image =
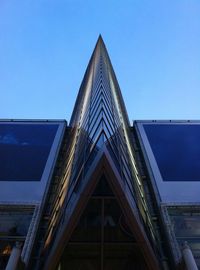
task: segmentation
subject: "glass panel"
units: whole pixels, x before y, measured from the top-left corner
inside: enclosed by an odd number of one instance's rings
[[[94,127],[93,125],[93,129],[92,129],[90,134],[89,135],[92,141],[93,144],[94,142],[99,135],[102,130],[102,122],[101,117],[102,119],[102,114],[100,111],[100,113],[97,120],[96,121]]]
[[[97,110],[94,115],[90,117],[89,129],[89,133],[91,133],[92,130],[95,129],[95,125],[97,125],[99,121],[99,120],[102,116],[102,102],[101,104],[100,102],[99,107],[97,107]]]
[[[3,241],[1,239],[0,244],[0,270],[4,270],[6,267],[10,255],[12,250],[12,246],[13,246],[15,242]]]
[[[107,91],[106,92],[104,87],[103,89],[103,92],[102,93],[104,97],[104,98],[106,101],[108,105],[108,108],[112,108],[112,101],[111,96],[109,99]]]
[[[53,124],[49,125],[41,124],[0,124],[0,181],[40,181],[55,135],[58,128],[58,125]]]
[[[58,269],[61,270],[67,270],[65,269],[76,270],[80,269],[83,270],[90,270],[94,269],[95,270],[99,270],[101,269],[100,256],[100,245],[98,244],[88,244],[90,245],[83,244],[79,244],[75,245],[69,244],[65,249],[65,250],[62,256]]]
[[[170,216],[172,228],[173,228],[176,238],[180,246],[181,247],[184,242],[187,241],[191,249],[197,264],[199,268],[200,266],[200,226],[199,228],[200,220],[200,209],[184,208],[168,208],[168,212]]]
[[[101,92],[99,92],[95,100],[95,102],[91,104],[90,112],[90,116],[92,117],[94,113],[95,112],[97,107],[98,107],[99,102],[101,102]]]
[[[108,114],[109,121],[111,122],[113,127],[115,126],[114,121],[112,116],[112,112],[111,108],[109,108],[107,103],[105,99],[103,105],[104,103],[104,111],[105,109],[107,116]]]
[[[13,211],[6,210],[8,211],[0,211],[0,236],[1,240],[3,238],[22,236],[24,236],[25,237],[28,231],[29,226],[31,221],[32,215],[34,213],[30,212],[25,212],[22,210],[19,212]]]
[[[97,185],[93,194],[93,196],[101,196],[108,197],[106,196],[113,197],[114,197],[112,190],[111,190],[109,185],[104,175],[103,177],[102,175],[101,179]]]
[[[102,82],[102,80],[99,75],[97,79],[96,77],[96,82],[94,86],[93,85],[92,96],[91,103],[94,103],[95,100],[97,95],[98,95]]]
[[[183,237],[190,236],[188,237],[195,236],[199,236],[200,238],[200,216],[172,216],[171,218],[175,233],[177,237]]]
[[[129,228],[128,223],[122,212],[122,211],[106,179],[103,175],[95,190],[79,221],[77,226],[72,234],[69,242],[66,246],[60,261],[58,269],[60,270],[69,269],[79,269],[88,270],[93,269],[97,270],[104,269],[128,270],[135,269],[147,269],[139,247],[136,243],[132,233]]]
[[[135,241],[132,233],[130,230],[126,220],[116,200],[117,199],[105,199],[104,209],[104,241],[107,242],[133,242]]]
[[[16,210],[9,208],[5,209],[1,209],[0,212],[0,270],[4,270],[5,269],[10,255],[12,250],[12,247],[19,241],[22,245],[23,247],[23,241],[24,243],[30,225],[33,213],[33,210],[21,209]],[[21,269],[19,265],[18,268]]]
[[[117,243],[119,244],[114,243],[116,244],[105,244],[104,249],[104,265],[103,269],[106,270],[113,270],[111,269],[118,270],[143,270],[148,269],[147,264],[146,266],[145,261],[138,249],[132,244],[131,243],[127,244],[122,243],[124,244]]]
[[[199,160],[200,152],[200,145],[199,141],[200,135],[200,125],[185,125],[181,124],[177,125],[173,124],[159,124],[153,125],[145,124],[143,126],[147,135],[150,144],[158,166],[162,176],[163,181],[200,181],[200,158]]]
[[[101,200],[97,199],[90,199],[90,200],[83,214],[80,219],[78,224],[72,235],[70,242],[96,242],[100,241],[101,235]]]

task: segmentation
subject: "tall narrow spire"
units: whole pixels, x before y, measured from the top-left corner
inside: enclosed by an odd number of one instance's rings
[[[152,240],[154,239],[153,230],[146,203],[142,183],[137,170],[128,127],[129,122],[122,96],[110,59],[101,35],[100,34],[83,79],[74,108],[70,123],[72,129],[70,146],[68,158],[65,165],[60,193],[63,195],[58,198],[60,208],[65,209],[57,213],[52,216],[51,223],[56,225],[59,228],[56,236],[50,229],[45,241],[44,250],[48,250],[45,269],[53,269],[51,265],[58,263],[58,259],[66,244],[69,239],[72,228],[77,221],[75,217],[81,214],[81,209],[91,195],[103,175],[106,175],[107,182],[112,188],[120,203],[120,196],[124,197],[124,203],[127,207],[123,209],[132,224],[131,229],[137,241],[143,243],[144,254],[144,258],[147,257],[149,262],[149,269],[158,269],[156,260],[145,230],[145,225],[150,231]],[[55,239],[54,246],[54,250],[50,248],[52,239]],[[72,211],[74,214],[72,218]]]
[[[124,171],[119,164],[123,164],[121,160],[123,157],[126,161],[128,154],[127,143],[124,138],[128,139],[127,131],[128,119],[121,92],[104,43],[102,38],[100,35],[91,58],[82,83],[79,92],[73,114],[70,123],[70,125],[76,129],[77,133],[76,147],[74,165],[77,172],[77,166],[83,166],[85,162],[91,154],[91,149],[95,149],[96,152],[103,147],[107,147],[114,153],[116,162],[118,161],[118,167],[120,171]]]
[[[82,83],[79,92],[70,124],[74,128],[76,135],[76,147],[74,150],[74,159],[71,179],[70,182],[76,182],[77,174],[80,174],[79,168],[83,168],[84,174],[87,170],[86,164],[94,152],[107,148],[111,154],[122,179],[127,183],[136,200],[142,200],[142,203],[137,203],[142,207],[146,208],[142,186],[135,163],[134,155],[132,150],[130,137],[128,127],[129,122],[124,103],[118,83],[102,37],[99,36],[98,40],[88,66]],[[139,194],[142,194],[142,198]]]

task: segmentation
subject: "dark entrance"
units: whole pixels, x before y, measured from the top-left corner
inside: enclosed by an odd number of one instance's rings
[[[129,228],[127,220],[122,211],[118,203],[105,178],[102,177],[87,205],[67,245],[61,258],[58,270],[107,270],[129,270],[136,269],[134,270],[148,269],[145,264],[144,259],[130,229]]]

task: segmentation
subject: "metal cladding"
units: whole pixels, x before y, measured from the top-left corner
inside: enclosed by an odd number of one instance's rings
[[[0,269],[66,270],[86,269],[105,270],[111,269],[120,270],[124,269],[167,270],[173,269],[182,270],[200,267],[200,234],[199,230],[200,214],[199,196],[200,184],[199,161],[200,149],[199,145],[200,121],[136,121],[130,126],[120,89],[104,43],[100,35],[90,60],[81,85],[69,125],[65,121],[43,120],[0,120],[0,182],[1,186],[0,199]]]
[[[142,182],[137,169],[132,144],[130,137],[129,122],[125,107],[119,86],[104,43],[100,35],[85,74],[78,95],[70,123],[71,130],[70,137],[70,143],[67,152],[67,156],[59,184],[59,194],[55,195],[53,209],[57,209],[57,211],[51,211],[50,218],[44,246],[40,246],[40,250],[45,254],[45,258],[44,269],[54,269],[58,263],[59,259],[74,228],[83,208],[98,182],[102,174],[107,175],[108,182],[112,187],[116,195],[121,201],[121,206],[128,216],[138,243],[142,248],[143,255],[150,269],[159,269],[157,259],[150,241],[156,245],[156,239],[144,194]]]

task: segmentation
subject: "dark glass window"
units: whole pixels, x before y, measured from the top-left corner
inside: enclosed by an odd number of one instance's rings
[[[23,246],[31,221],[33,214],[34,209],[21,209],[11,208],[3,206],[0,210],[0,270],[1,270],[5,269],[10,255],[13,247],[18,241]],[[19,265],[19,269],[21,269]]]
[[[57,124],[12,124],[0,124],[0,181],[40,181],[51,148],[58,126]]]
[[[158,166],[162,177],[164,181],[200,181],[200,125],[168,124],[158,124],[154,125],[146,124],[148,125],[143,125],[147,136]]]
[[[107,270],[112,269],[120,270],[123,269],[129,270],[130,269],[147,269],[143,258],[139,248],[136,244],[135,240],[124,215],[104,175],[99,182],[82,215],[76,227],[73,232],[71,237],[65,248],[59,264],[59,269],[69,269],[73,270],[77,269],[81,269],[85,270],[94,269],[98,270],[103,269]]]
[[[28,230],[31,220],[33,213],[33,211],[13,211],[9,209],[8,210],[0,211],[0,239],[2,238],[13,237],[22,236],[20,237],[25,237],[28,231]]]
[[[171,225],[173,229],[178,243],[179,243],[181,249],[183,243],[186,241],[189,245],[191,249],[198,267],[200,268],[200,231],[199,227],[200,221],[200,213],[199,209],[196,209],[192,207],[190,208],[184,208],[186,209],[179,207],[180,208],[175,208],[171,207],[173,208],[168,208],[168,212],[170,216],[171,221]]]
[[[78,225],[74,231],[73,235],[71,239],[72,242],[96,242],[100,241],[101,235],[101,200],[96,199],[98,200],[91,199],[79,221]]]
[[[9,259],[10,253],[11,255],[12,248],[15,242],[9,241],[8,240],[6,241],[1,240],[0,243],[0,270],[5,270]]]

